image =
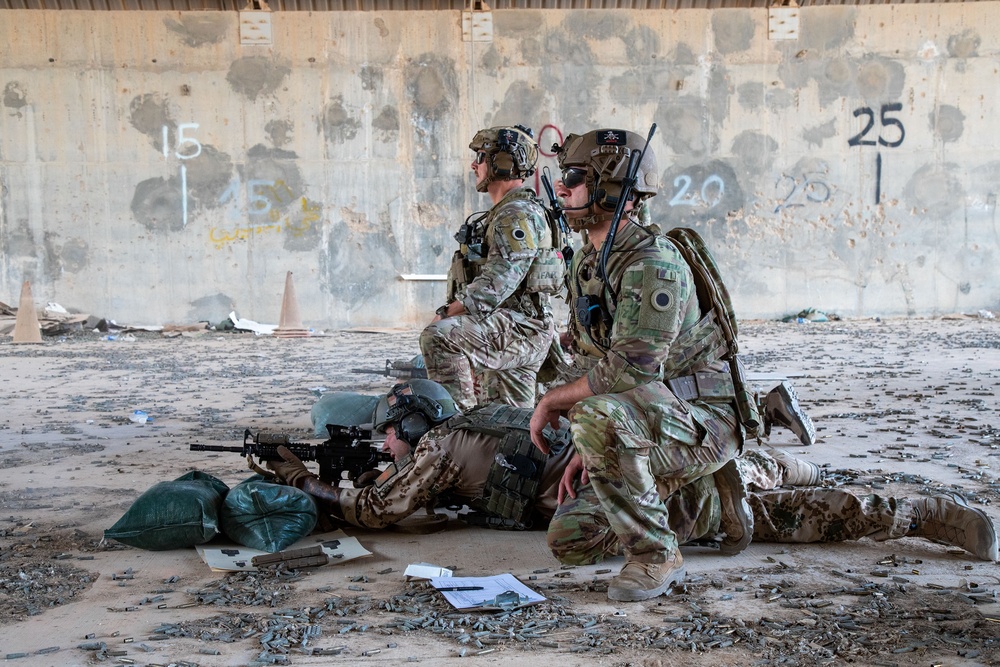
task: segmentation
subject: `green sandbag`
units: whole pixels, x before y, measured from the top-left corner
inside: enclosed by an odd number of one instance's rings
[[[219,533],[219,512],[230,487],[209,474],[198,471],[192,471],[174,480],[158,483],[141,495],[115,524],[104,532],[104,537],[138,548],[150,550],[165,550],[187,548],[208,542]]]
[[[290,486],[265,481],[261,476],[254,476],[234,487],[227,496],[220,513],[220,522],[223,533],[231,540],[243,546],[268,552],[280,551],[311,533],[317,522],[317,510],[314,500],[305,492]]]
[[[329,433],[325,425],[330,424],[340,426],[354,426],[372,423],[374,411],[380,397],[365,395],[353,392],[332,392],[323,395],[313,406],[311,410],[311,419],[316,437],[329,438]]]

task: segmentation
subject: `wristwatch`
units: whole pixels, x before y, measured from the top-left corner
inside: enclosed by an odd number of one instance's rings
[[[446,304],[436,309],[435,313],[440,317],[444,318],[448,316],[447,314],[450,304]]]

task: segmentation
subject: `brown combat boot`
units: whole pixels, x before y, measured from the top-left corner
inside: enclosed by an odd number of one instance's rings
[[[815,440],[815,428],[810,418],[800,407],[794,390],[787,382],[783,382],[768,393],[764,399],[764,435],[769,436],[773,424],[777,424],[790,429],[798,436],[803,446],[812,445]]]
[[[668,593],[671,586],[681,581],[685,574],[685,569],[680,551],[676,549],[665,563],[649,563],[627,560],[620,573],[610,582],[607,595],[609,599],[619,601],[641,601]]]
[[[781,465],[785,472],[782,482],[783,485],[810,486],[818,485],[822,480],[822,472],[817,464],[795,457],[786,451],[778,449],[768,449],[767,453]]]
[[[712,475],[719,495],[721,507],[721,531],[726,534],[720,545],[720,552],[724,555],[734,555],[741,552],[751,543],[754,527],[753,514],[747,502],[747,489],[734,460],[730,460],[718,471]]]
[[[955,493],[945,493],[929,498],[913,499],[912,505],[915,516],[908,535],[921,537],[945,544],[960,547],[984,560],[994,561],[998,560],[998,537],[992,522],[988,516],[980,510],[969,507],[965,499]]]

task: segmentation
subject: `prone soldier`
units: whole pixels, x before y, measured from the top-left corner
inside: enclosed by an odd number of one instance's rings
[[[623,550],[590,486],[575,487],[560,495],[560,481],[573,453],[566,424],[543,432],[552,453],[544,457],[532,444],[528,432],[530,410],[498,404],[483,406],[467,414],[460,413],[446,390],[432,381],[416,379],[397,385],[378,401],[374,417],[375,429],[387,435],[383,448],[395,459],[372,483],[360,488],[343,488],[323,482],[286,449],[278,448],[284,461],[267,463],[280,479],[311,494],[323,510],[333,518],[355,526],[377,529],[388,527],[437,500],[462,501],[473,509],[480,525],[504,529],[547,528],[547,540],[555,557],[565,564],[594,563]],[[839,489],[813,488],[778,489],[783,485],[811,485],[821,481],[818,467],[779,451],[754,450],[727,464],[727,475],[701,477],[661,499],[667,504],[671,527],[680,542],[720,540],[720,531],[733,530],[737,523],[759,541],[812,542],[850,540],[868,536],[880,540],[916,535],[958,546],[983,559],[997,559],[997,535],[988,517],[956,496],[913,499],[854,495]],[[752,516],[732,512],[734,505],[720,502],[722,496],[745,497]],[[722,539],[723,553],[736,553],[749,539],[734,547]]]

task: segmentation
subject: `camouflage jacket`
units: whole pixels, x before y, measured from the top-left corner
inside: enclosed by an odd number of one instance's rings
[[[449,300],[460,300],[470,315],[482,321],[500,307],[517,311],[533,319],[543,320],[550,317],[549,296],[562,288],[565,273],[560,254],[555,248],[544,207],[530,188],[522,187],[511,191],[487,213],[483,220],[470,226],[468,240],[475,243],[463,243],[455,254],[449,273]]]
[[[356,526],[378,529],[394,524],[420,509],[445,492],[463,499],[473,500],[481,496],[502,438],[468,430],[452,430],[443,425],[432,430],[423,437],[410,455],[388,467],[373,485],[360,489],[342,488],[338,503],[329,509],[332,515]],[[573,453],[573,447],[566,447],[559,455],[548,458],[537,493],[535,509],[549,518],[555,512],[558,486],[563,471]]]
[[[610,286],[617,295],[614,300],[597,275],[599,251],[590,242],[574,255],[569,280],[574,363],[586,370],[590,389],[596,394],[619,393],[663,377],[661,367],[667,359],[679,355],[672,348],[680,335],[697,324],[701,316],[692,272],[674,245],[666,238],[635,224],[625,224],[618,232],[607,265]],[[589,295],[601,308],[590,310],[593,326],[583,326],[578,298]]]

